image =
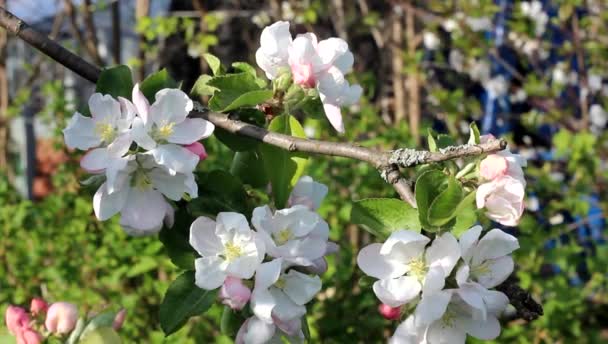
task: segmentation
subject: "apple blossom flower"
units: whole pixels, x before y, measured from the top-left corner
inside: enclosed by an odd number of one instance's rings
[[[316,211],[319,207],[322,201],[328,193],[328,187],[321,183],[316,182],[309,176],[303,176],[298,181],[294,187],[290,195],[287,203],[289,207],[296,205],[301,205],[305,206],[312,211]]]
[[[33,298],[31,301],[30,308],[30,312],[34,315],[45,314],[48,309],[48,305],[43,299],[39,298]]]
[[[78,310],[75,305],[67,302],[55,302],[49,307],[45,322],[45,326],[50,333],[66,334],[73,330],[78,319]]]
[[[379,313],[386,319],[389,320],[396,320],[400,318],[401,314],[401,306],[396,307],[392,307],[388,305],[381,303],[378,308]]]
[[[295,335],[300,329],[300,318],[306,314],[306,309],[304,305],[310,301],[321,290],[321,279],[317,276],[309,276],[292,269],[286,273],[284,272],[283,259],[279,258],[269,262],[261,264],[258,268],[256,272],[255,284],[251,299],[251,308],[254,314],[260,319],[268,324],[273,323],[289,335]]]
[[[30,317],[26,310],[22,308],[17,306],[9,305],[6,310],[5,315],[5,321],[7,328],[11,334],[15,335],[20,332],[24,329],[29,327]]]
[[[17,344],[39,344],[43,342],[44,338],[40,333],[35,330],[30,328],[27,328],[22,331],[16,334]]]
[[[282,338],[286,337],[287,342],[296,344],[305,343],[305,338],[301,329],[300,318],[293,322],[293,326],[298,327],[298,330],[293,332],[296,334],[290,335],[280,330],[276,331],[278,326],[271,324],[265,322],[254,315],[246,320],[241,326],[237,334],[235,341],[236,344],[247,344],[284,343]]]
[[[476,192],[476,199],[477,209],[486,208],[486,216],[493,220],[506,226],[516,226],[524,212],[525,181],[506,175],[497,179],[479,186]]]
[[[252,223],[260,237],[264,242],[268,256],[276,258],[282,257],[287,264],[306,266],[311,266],[315,260],[321,258],[326,254],[329,234],[328,224],[317,214],[300,205],[274,212],[267,206],[258,207],[253,210]]]
[[[225,280],[219,292],[219,296],[223,304],[228,306],[234,310],[241,310],[246,305],[249,300],[251,296],[251,291],[248,287],[244,285],[241,279],[233,277],[228,276]]]
[[[391,234],[384,244],[377,243],[366,246],[358,253],[357,262],[360,269],[368,275],[380,279],[373,284],[374,292],[381,302],[392,307],[400,306],[414,299],[422,292],[423,296],[421,302],[425,301],[425,294],[432,298],[435,293],[444,288],[445,281],[460,258],[460,249],[455,237],[450,233],[446,233],[436,238],[430,246],[424,250],[430,239],[416,232],[407,230],[399,230]]]
[[[490,154],[480,162],[480,173],[481,177],[487,180],[493,180],[506,174],[508,169],[508,163],[505,157],[501,156],[497,154]]]
[[[241,214],[230,212],[223,212],[218,214],[215,221],[206,217],[199,217],[191,224],[189,244],[202,256],[195,261],[195,282],[198,287],[208,290],[219,288],[230,277],[245,279],[251,278],[264,258],[265,252],[264,242],[259,237],[256,232],[250,229],[246,218]]]
[[[136,83],[132,93],[132,99],[138,115],[134,120],[132,130],[133,140],[141,147],[148,150],[158,164],[166,166],[171,175],[178,173],[188,173],[193,171],[199,161],[199,155],[180,145],[190,145],[202,139],[209,137],[214,131],[214,125],[210,122],[200,118],[187,118],[193,107],[193,102],[184,92],[178,89],[162,89],[156,93],[154,103],[150,105]]]
[[[149,154],[130,155],[128,164],[124,169],[118,172],[113,185],[109,180],[101,185],[93,197],[93,207],[97,218],[102,221],[106,220],[118,213],[121,213],[120,224],[129,235],[147,235],[157,233],[162,227],[164,221],[170,227],[173,221],[174,210],[164,197],[176,201],[181,199],[184,193],[188,193],[192,198],[197,197],[198,190],[192,173],[185,174],[179,173],[171,175],[165,167],[157,164]]]
[[[269,79],[276,79],[283,68],[291,71],[294,83],[305,88],[316,88],[320,96],[326,116],[334,128],[341,133],[345,132],[340,107],[351,105],[357,102],[363,92],[359,85],[350,85],[344,76],[351,71],[354,60],[353,54],[349,51],[348,44],[340,38],[331,38],[318,42],[316,36],[312,33],[300,34],[293,40],[289,32],[289,23],[281,21],[263,29],[260,41],[260,47],[256,53],[256,61],[259,67],[263,69]]]

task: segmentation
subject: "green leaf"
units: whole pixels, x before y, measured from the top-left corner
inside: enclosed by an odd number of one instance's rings
[[[306,315],[304,315],[301,319],[301,326],[303,334],[306,340],[306,341],[310,342],[311,337],[309,325],[308,324]]]
[[[216,76],[223,74],[223,69],[221,63],[221,61],[215,56],[209,53],[205,53],[202,55],[205,60],[209,66],[213,74]]]
[[[160,321],[161,327],[166,336],[170,335],[178,330],[187,322],[190,317],[201,315],[209,309],[216,299],[216,290],[210,291],[199,288],[195,284],[195,275],[194,271],[188,271],[176,278],[169,287],[160,306]]]
[[[189,228],[191,223],[194,219],[190,216],[184,207],[180,207],[176,212],[175,217],[175,222],[172,228],[163,227],[159,234],[159,239],[163,244],[172,263],[179,268],[186,270],[192,269],[196,255],[194,250],[189,243]]]
[[[79,318],[75,326],[75,327],[70,334],[66,342],[66,344],[76,344],[81,336],[85,327],[85,321],[83,318]]]
[[[451,175],[448,179],[447,186],[432,202],[429,207],[427,212],[428,222],[430,225],[440,227],[447,223],[456,216],[457,207],[460,203],[463,197],[462,194],[462,188],[459,182]]]
[[[178,83],[168,74],[167,70],[163,68],[163,69],[157,72],[150,75],[144,79],[140,85],[140,90],[148,100],[152,103],[155,99],[155,94],[162,89],[167,88],[178,88]]]
[[[226,171],[216,170],[211,172],[198,174],[198,180],[200,196],[188,203],[187,207],[193,217],[204,216],[211,216],[215,217],[217,213],[229,211],[241,213],[246,215],[250,213],[250,208],[248,202],[248,196],[241,181]]]
[[[243,181],[243,183],[251,185],[253,187],[262,187],[268,184],[268,178],[265,171],[263,161],[261,155],[258,151],[248,151],[246,152],[236,152],[231,165],[230,172]]]
[[[232,150],[237,152],[253,150],[257,148],[260,142],[251,138],[233,134],[220,128],[216,127],[214,134],[222,143]],[[263,126],[265,121],[265,115],[260,110],[250,108],[248,109],[240,109],[233,112],[230,117],[232,119],[238,120],[259,126]]]
[[[224,306],[221,319],[220,328],[222,334],[232,337],[235,337],[240,327],[246,319],[243,317],[241,312],[234,312],[229,306]]]
[[[112,327],[115,318],[117,313],[112,311],[104,312],[95,316],[90,320],[88,322],[81,333],[80,337],[85,338],[89,333],[94,331],[100,328],[107,327]]]
[[[108,94],[116,98],[119,96],[129,99],[131,99],[132,90],[134,85],[130,68],[125,65],[119,65],[117,66],[102,70],[99,76],[96,86],[96,92],[104,94]]]
[[[190,96],[193,97],[212,96],[218,89],[215,87],[207,85],[208,83],[213,77],[207,74],[203,74],[198,78],[190,92]]]
[[[428,170],[420,175],[416,180],[415,189],[415,194],[418,210],[420,222],[423,228],[427,230],[431,231],[435,228],[428,222],[428,212],[431,204],[436,197],[444,190],[447,185],[447,176],[441,170]]]
[[[470,136],[468,142],[468,144],[479,144],[480,142],[480,133],[478,128],[475,122],[472,122],[470,125]]]
[[[84,334],[78,343],[81,344],[119,344],[123,342],[117,332],[111,327],[101,327]]]
[[[429,128],[427,130],[428,134],[427,135],[427,139],[428,143],[429,151],[434,152],[438,151],[437,150],[437,144],[435,140],[433,130]]]
[[[243,62],[235,62],[231,64],[233,68],[238,71],[251,74],[255,79],[257,84],[262,88],[266,87],[268,85],[267,84],[266,80],[257,76],[257,72],[255,68],[251,65],[247,63]]]
[[[451,136],[444,134],[439,134],[436,140],[437,144],[437,148],[442,149],[440,148],[445,148],[449,146],[453,146],[457,144],[457,143]]]
[[[351,222],[361,225],[369,232],[380,239],[386,239],[393,231],[404,229],[420,232],[421,227],[417,210],[405,202],[394,198],[371,198],[357,201],[354,202],[351,211]]]
[[[239,107],[252,106],[259,104],[272,97],[272,91],[262,89],[256,82],[256,78],[248,73],[240,73],[236,74],[229,74],[215,77],[207,82],[207,84],[220,90],[215,92],[209,103],[209,108],[214,111],[229,111]]]
[[[293,153],[277,147],[266,144],[260,146],[265,169],[272,186],[272,190],[275,202],[275,206],[279,209],[284,207],[292,189],[302,175],[307,160],[307,156],[301,153]],[[305,134],[303,129],[297,119],[289,115],[281,115],[273,119],[269,127],[270,131],[297,137],[304,138]]]
[[[456,221],[453,227],[450,232],[458,238],[467,230],[471,228],[478,220],[475,206],[472,203],[459,211],[456,217]]]

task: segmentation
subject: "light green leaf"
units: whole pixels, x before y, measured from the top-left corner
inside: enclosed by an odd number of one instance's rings
[[[276,207],[280,209],[284,207],[292,189],[302,175],[308,157],[301,153],[292,153],[277,147],[266,144],[262,144],[260,147],[266,173],[271,183]],[[282,115],[274,118],[269,127],[270,131],[297,137],[304,138],[305,134],[303,129],[297,119],[289,115]]]
[[[393,231],[404,229],[411,230],[419,232],[421,228],[417,210],[405,202],[394,198],[372,198],[355,201],[352,206],[350,219],[353,223],[361,225],[369,232],[380,239],[386,239]]]
[[[468,142],[468,144],[479,144],[480,142],[480,133],[478,128],[475,122],[472,122],[470,125],[470,136]]]
[[[140,90],[149,101],[153,103],[155,99],[155,94],[162,89],[167,88],[178,88],[178,84],[168,73],[166,69],[161,70],[145,78],[140,85]]]
[[[451,229],[451,233],[455,235],[458,238],[467,230],[471,228],[478,220],[476,210],[474,204],[470,204],[459,211],[456,217],[456,221],[453,228]]]
[[[166,336],[171,334],[178,330],[187,322],[190,317],[201,315],[209,309],[216,299],[216,290],[210,291],[199,288],[195,284],[195,275],[194,271],[188,271],[177,277],[169,287],[160,306],[160,321],[161,327]]]
[[[268,90],[263,90],[256,82],[254,77],[248,73],[240,73],[238,74],[229,74],[215,77],[208,81],[207,84],[218,89],[209,102],[210,109],[214,111],[229,111],[240,107],[257,105],[272,97],[272,91]]]
[[[203,74],[198,78],[190,92],[191,97],[212,96],[218,89],[215,87],[207,85],[208,83],[213,77],[207,74]]]
[[[251,74],[255,79],[257,84],[262,88],[266,87],[268,82],[264,79],[257,76],[257,72],[255,68],[251,65],[247,63],[243,62],[235,62],[231,64],[233,68],[238,71]]]
[[[429,151],[434,152],[438,151],[437,150],[437,144],[435,140],[433,130],[429,128],[427,130],[427,139],[428,143]]]
[[[209,53],[205,53],[202,55],[205,60],[209,66],[213,74],[213,75],[217,76],[222,74],[223,73],[223,69],[221,63],[221,61],[215,56]]]
[[[111,327],[101,327],[84,334],[81,338],[78,343],[81,344],[119,344],[123,342],[117,332]]]
[[[223,310],[221,319],[220,328],[222,334],[232,337],[235,337],[240,327],[246,319],[243,317],[241,312],[234,312],[229,306],[225,306]]]
[[[450,176],[447,182],[447,186],[431,203],[427,211],[428,223],[433,226],[441,227],[447,223],[456,216],[457,207],[460,203],[463,197],[462,194],[462,188],[459,182],[452,176]]]
[[[436,229],[428,222],[428,213],[430,206],[433,201],[447,186],[447,176],[441,170],[428,170],[420,175],[416,180],[415,189],[415,194],[418,210],[420,222],[423,228],[430,231]]]
[[[273,96],[273,90],[258,90],[256,91],[251,91],[243,94],[237,98],[231,103],[221,111],[224,112],[230,111],[242,107],[249,107],[254,106],[260,104],[269,99]]]
[[[102,70],[98,79],[96,86],[96,92],[104,94],[108,94],[116,98],[119,96],[129,99],[131,99],[132,90],[134,85],[130,68],[125,65],[119,65],[117,66]]]

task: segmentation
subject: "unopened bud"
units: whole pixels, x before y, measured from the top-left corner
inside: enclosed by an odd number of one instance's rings
[[[49,307],[45,323],[47,330],[53,333],[64,334],[68,333],[73,330],[78,319],[78,311],[76,305],[66,302],[56,302]]]
[[[401,307],[392,307],[388,305],[384,304],[380,304],[378,308],[379,312],[385,319],[390,320],[396,320],[400,319]]]
[[[48,304],[41,298],[33,298],[31,301],[30,308],[30,312],[35,316],[40,314],[44,314],[46,313],[48,308]]]

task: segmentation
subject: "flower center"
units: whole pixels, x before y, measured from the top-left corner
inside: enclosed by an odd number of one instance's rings
[[[316,80],[313,73],[312,64],[308,63],[303,64],[297,63],[292,65],[291,64],[291,69],[293,77],[294,83],[306,88],[311,88],[315,87]]]
[[[133,181],[132,183],[133,187],[139,189],[137,190],[144,191],[148,190],[153,187],[152,186],[152,182],[143,169],[137,169],[134,173],[133,177]]]
[[[227,242],[229,243],[226,243],[224,252],[225,258],[229,262],[234,260],[242,256],[243,253],[241,247],[237,245],[232,242]]]
[[[441,319],[441,322],[444,327],[454,327],[456,316],[456,315],[453,311],[448,308]]]
[[[420,257],[413,260],[408,263],[408,267],[410,268],[409,274],[415,277],[420,281],[424,280],[425,277],[428,270],[428,269],[424,260],[422,257]]]
[[[274,237],[275,241],[278,245],[282,245],[286,243],[288,241],[293,238],[293,234],[289,228],[286,228],[274,234]]]
[[[174,128],[175,123],[172,122],[168,123],[164,122],[166,123],[161,123],[156,129],[156,130],[153,135],[153,138],[157,141],[162,140],[166,140],[170,136],[173,134]]]
[[[284,278],[282,277],[280,277],[274,284],[274,286],[280,289],[284,289],[285,287],[286,282]]]
[[[107,143],[113,141],[116,135],[116,132],[112,124],[106,123],[97,123],[95,128],[96,132],[102,140],[103,141]]]
[[[483,263],[471,269],[471,274],[475,277],[486,275],[492,272],[491,271],[490,265],[488,261],[484,261]]]

